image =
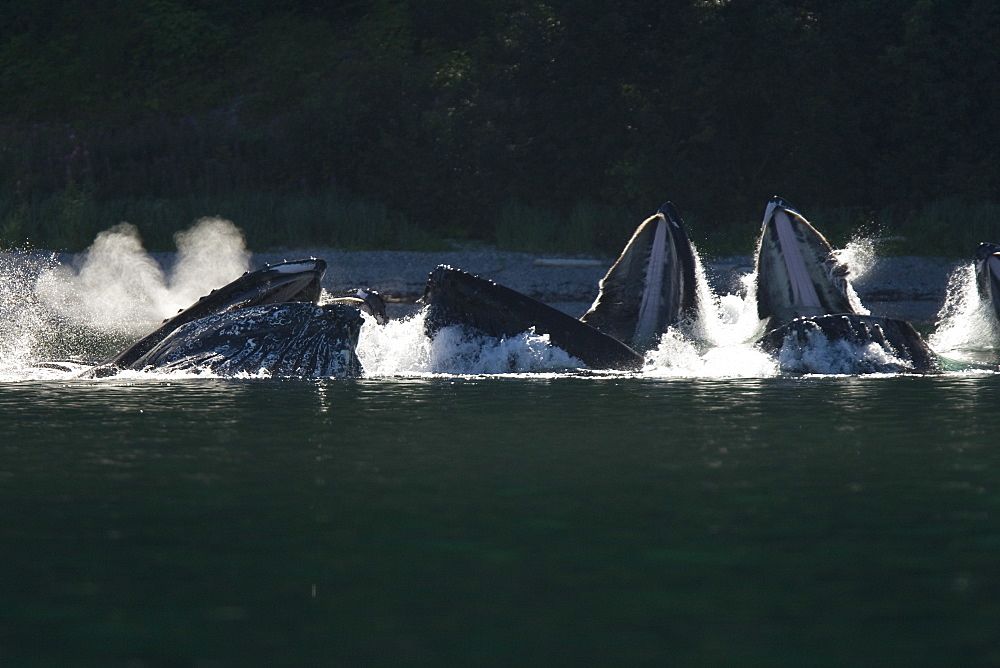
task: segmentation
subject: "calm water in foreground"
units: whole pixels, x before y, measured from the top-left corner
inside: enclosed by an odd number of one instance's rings
[[[675,663],[858,664],[1000,663],[1000,411],[1000,375],[950,374],[937,376],[678,379],[565,377],[450,377],[348,381],[291,381],[202,379],[34,380],[0,384],[0,665],[251,665]]]

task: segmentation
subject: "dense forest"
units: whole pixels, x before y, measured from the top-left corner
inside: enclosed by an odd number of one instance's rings
[[[204,215],[223,214],[245,228],[252,245],[330,244],[347,246],[408,247],[448,238],[523,248],[616,251],[635,224],[668,198],[680,206],[694,239],[712,249],[748,251],[767,197],[780,192],[842,237],[852,230],[903,237],[942,252],[971,253],[970,239],[1000,232],[1000,39],[1000,4],[994,0],[524,0],[244,0],[6,0],[0,15],[0,243],[80,249],[96,231],[128,218],[152,245],[170,246],[170,234]]]

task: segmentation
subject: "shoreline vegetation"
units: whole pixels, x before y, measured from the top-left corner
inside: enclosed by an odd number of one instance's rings
[[[0,246],[83,250],[98,232],[125,221],[136,225],[150,250],[170,250],[174,233],[209,215],[227,218],[243,230],[250,248],[315,245],[347,249],[430,250],[454,244],[490,244],[502,250],[609,255],[617,253],[635,228],[666,199],[676,203],[700,252],[713,256],[750,253],[769,196],[787,196],[838,247],[855,238],[880,238],[884,254],[969,257],[980,240],[1000,241],[1000,47],[989,26],[1000,24],[1000,4],[989,0],[841,0],[763,0],[754,3],[698,0],[630,0],[612,5],[594,0],[358,0],[347,3],[163,0],[124,4],[113,0],[11,0],[0,26]]]
[[[73,252],[84,250],[99,233],[124,221],[136,226],[147,249],[153,252],[173,251],[175,234],[207,216],[230,220],[242,231],[248,248],[258,251],[276,248],[325,247],[350,251],[374,250],[441,251],[466,246],[488,245],[502,251],[608,257],[620,251],[637,225],[649,215],[632,215],[623,207],[581,203],[565,214],[550,207],[507,202],[491,214],[485,235],[469,236],[456,229],[437,229],[413,222],[382,203],[346,198],[332,194],[289,195],[258,193],[239,193],[209,197],[127,199],[99,202],[88,191],[71,190],[30,203],[0,201],[0,249],[34,248]],[[930,203],[904,217],[887,210],[871,216],[845,206],[808,208],[802,212],[838,249],[855,240],[875,240],[878,255],[969,258],[980,242],[1000,240],[1000,205],[989,201],[968,203],[956,199]],[[684,217],[688,232],[701,253],[712,258],[751,254],[759,232],[759,221],[751,218],[738,222],[705,224],[698,218]]]

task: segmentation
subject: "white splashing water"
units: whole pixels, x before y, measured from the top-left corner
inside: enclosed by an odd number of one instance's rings
[[[241,233],[232,222],[217,218],[205,218],[175,236],[178,252],[171,272],[165,272],[157,261],[145,251],[136,228],[125,222],[100,233],[87,251],[78,255],[72,266],[59,263],[52,254],[43,258],[19,251],[5,252],[0,260],[0,372],[7,376],[38,362],[68,355],[94,359],[107,355],[109,341],[118,346],[149,332],[165,318],[188,306],[202,296],[240,276],[248,268],[249,258]]]
[[[728,347],[741,345],[756,340],[762,332],[764,324],[758,317],[756,302],[756,272],[751,272],[740,277],[741,290],[736,294],[730,293],[716,298],[711,290],[699,257],[696,263],[699,301],[699,324],[694,333],[694,339],[716,346]]]
[[[756,272],[741,276],[741,292],[716,298],[712,293],[699,257],[696,252],[699,313],[696,321],[688,327],[672,328],[661,339],[659,346],[648,354],[643,374],[660,377],[770,377],[785,373],[826,374],[848,374],[865,373],[874,368],[904,367],[908,364],[877,344],[859,345],[840,340],[830,341],[820,332],[811,333],[804,345],[786,344],[776,358],[762,351],[755,343],[764,332],[764,324],[757,316],[756,291]],[[873,243],[868,240],[855,240],[836,253],[838,261],[847,266],[849,279],[857,280],[869,272],[876,260]],[[858,314],[870,314],[848,280],[847,297]]]
[[[455,326],[443,328],[431,339],[424,334],[425,309],[406,319],[390,321],[383,326],[377,325],[373,318],[366,316],[360,334],[357,352],[367,377],[417,376],[432,374],[455,374],[466,375],[526,373],[573,370],[584,366],[581,362],[558,348],[550,345],[548,335],[540,335],[530,332],[504,339],[481,336],[471,336],[461,327]]]
[[[39,270],[50,269],[58,264],[53,255],[38,257],[22,251],[0,252],[0,378],[7,378],[18,369],[33,361],[35,352],[45,346],[54,335],[57,328],[46,315],[46,311],[35,296],[33,289]]]
[[[863,305],[853,286],[852,282],[862,279],[874,266],[877,259],[874,243],[871,239],[854,239],[843,249],[834,251],[834,255],[838,262],[846,266],[848,270],[847,293],[848,301],[857,314],[870,315],[870,311]]]
[[[658,346],[647,354],[643,374],[655,377],[765,377],[777,374],[777,367],[773,359],[753,344],[761,333],[763,324],[756,315],[755,274],[741,276],[741,294],[728,294],[717,299],[711,288],[702,262],[697,250],[693,248],[695,261],[697,315],[693,322],[669,329],[661,338]]]
[[[832,374],[848,375],[871,372],[881,369],[896,368],[901,370],[913,366],[908,362],[895,357],[892,352],[875,343],[857,344],[841,340],[830,340],[821,331],[811,331],[806,334],[807,341],[803,346],[792,337],[784,343],[778,356],[778,368],[785,373],[834,375]]]
[[[750,342],[735,343],[715,346],[707,346],[695,342],[672,328],[662,338],[659,346],[648,354],[643,374],[652,377],[699,377],[722,378],[749,377],[769,377],[777,375],[779,370],[775,360]]]
[[[834,255],[837,260],[849,268],[849,280],[858,280],[864,277],[875,265],[877,258],[874,241],[870,239],[859,239],[851,240],[844,249],[835,250]]]
[[[1000,348],[1000,326],[990,304],[981,299],[978,291],[974,264],[970,264],[955,269],[949,278],[945,302],[937,315],[938,323],[936,330],[929,338],[929,344],[937,353],[962,359],[969,357],[963,353],[972,353]]]

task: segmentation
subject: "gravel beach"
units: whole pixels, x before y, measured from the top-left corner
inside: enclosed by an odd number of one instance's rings
[[[388,300],[390,317],[404,317],[418,308],[415,302],[422,294],[428,274],[436,265],[444,264],[476,274],[512,288],[577,316],[587,310],[596,295],[598,283],[616,258],[556,256],[486,250],[469,250],[432,253],[395,251],[350,252],[320,248],[269,251],[252,255],[251,264],[255,270],[265,264],[313,256],[324,259],[329,264],[323,286],[330,290],[369,287],[380,291]],[[873,314],[906,319],[918,325],[932,325],[946,295],[948,280],[954,269],[964,263],[941,258],[898,257],[877,259],[865,274],[852,281],[862,301]],[[740,288],[739,278],[753,270],[753,259],[750,255],[704,260],[706,273],[717,294],[736,293]]]

